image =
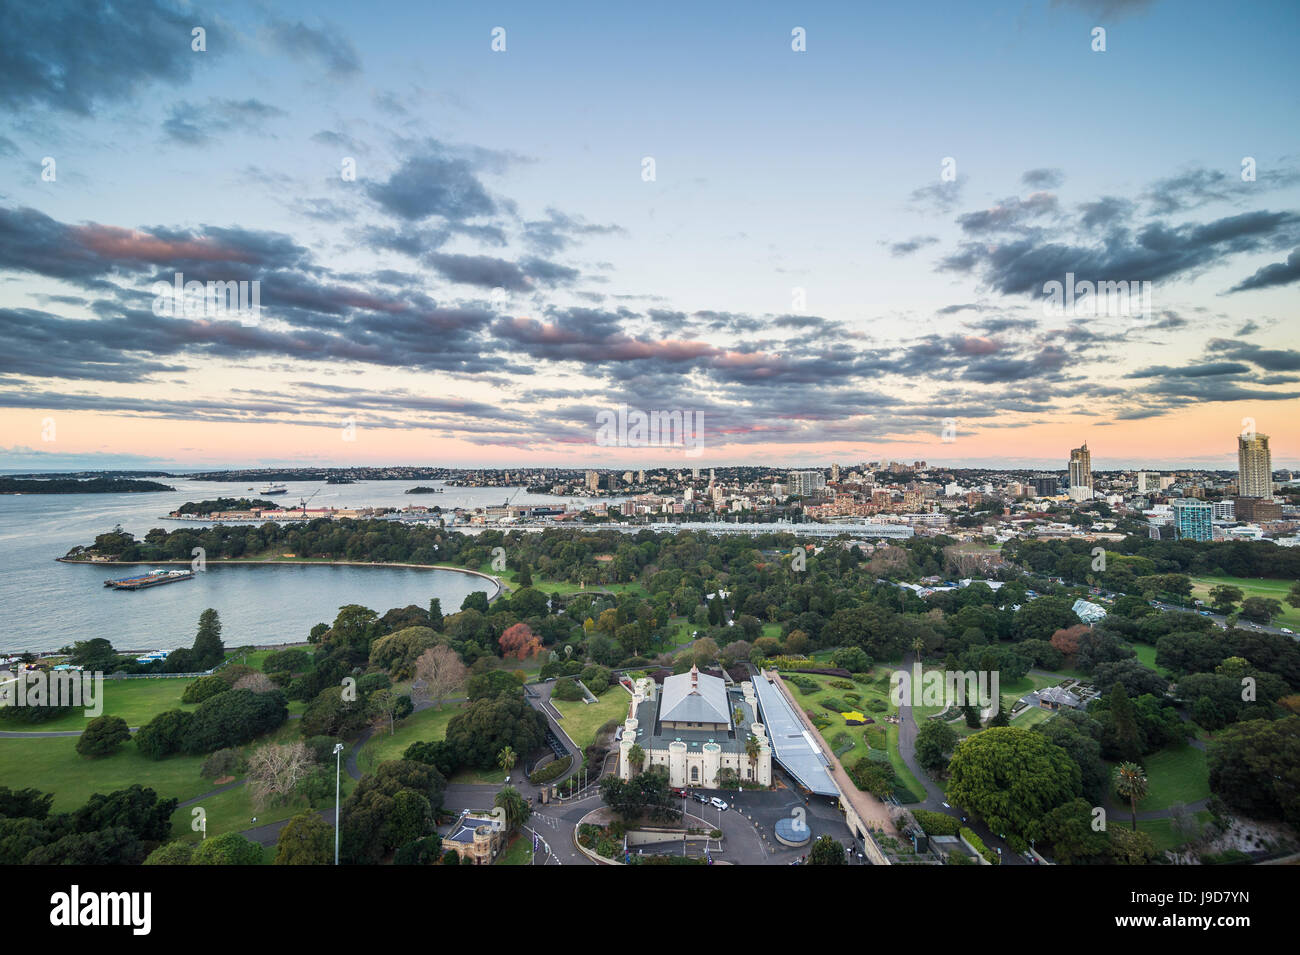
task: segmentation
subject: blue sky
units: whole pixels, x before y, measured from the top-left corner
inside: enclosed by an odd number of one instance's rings
[[[1295,315],[1300,274],[1300,110],[1295,99],[1300,8],[1291,3],[1080,2],[879,7],[861,4],[561,5],[293,4],[177,5],[151,0],[100,9],[60,4],[0,12],[0,308],[0,413],[10,466],[76,467],[108,459],[180,465],[263,461],[614,464],[673,463],[663,449],[595,448],[595,413],[608,406],[703,409],[716,462],[923,457],[955,463],[1053,464],[1086,437],[1099,467],[1231,463],[1242,419],[1273,435],[1275,463],[1300,463],[1300,355]],[[149,314],[150,283],[184,269],[194,278],[260,278],[265,310],[256,328]],[[1153,280],[1155,313],[1142,321],[1044,318],[1040,287],[1068,270],[1099,280]],[[207,29],[207,52],[190,51],[190,26]],[[941,421],[958,421],[958,441],[939,444]],[[361,439],[340,444],[339,421],[354,421]],[[940,182],[943,158],[955,159],[956,183]],[[356,181],[339,178],[342,158],[356,159]],[[43,158],[56,159],[57,180],[41,181]],[[806,52],[791,50],[793,28],[806,30]],[[1258,163],[1255,182],[1239,177],[1246,156]],[[493,28],[506,29],[506,51],[491,50]],[[1106,29],[1106,52],[1091,49],[1096,26]],[[654,157],[655,181],[642,180],[643,157]]]

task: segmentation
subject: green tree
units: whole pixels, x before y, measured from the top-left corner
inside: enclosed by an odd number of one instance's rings
[[[281,832],[278,840],[274,865],[327,865],[333,862],[333,828],[314,812],[303,812],[293,817]]]
[[[994,831],[1036,838],[1041,819],[1054,808],[1080,794],[1080,769],[1061,748],[1051,743],[1040,734],[1014,727],[990,728],[967,739],[957,747],[949,764],[948,799],[982,818]]]
[[[1137,827],[1137,803],[1148,795],[1149,785],[1143,767],[1133,762],[1123,762],[1116,770],[1114,785],[1116,795],[1130,803],[1132,815],[1132,828],[1136,833]]]
[[[205,670],[213,668],[224,659],[224,645],[221,639],[222,627],[218,613],[215,609],[209,608],[200,613],[199,626],[192,649],[192,666],[197,670]]]
[[[1226,614],[1231,612],[1236,604],[1244,599],[1244,593],[1240,588],[1225,584],[1220,584],[1212,587],[1209,592],[1211,606],[1220,613]]]
[[[1240,616],[1249,621],[1262,624],[1267,624],[1275,617],[1281,615],[1283,608],[1281,602],[1275,599],[1253,596],[1244,599],[1240,612]]]
[[[842,844],[829,835],[821,835],[814,843],[807,859],[806,865],[847,865],[845,850]]]
[[[915,754],[922,767],[931,772],[940,772],[947,767],[949,754],[956,748],[958,734],[947,722],[937,719],[925,721],[918,731],[915,746]]]
[[[200,842],[191,856],[191,865],[260,865],[262,860],[262,847],[237,832],[229,832]]]
[[[91,758],[107,756],[115,752],[131,735],[125,720],[120,717],[105,714],[90,721],[76,743],[76,750],[83,756]]]
[[[517,761],[517,755],[511,746],[507,745],[497,753],[497,764],[507,775],[510,773]]]
[[[507,785],[498,792],[494,800],[494,805],[504,811],[504,819],[508,832],[512,833],[517,831],[530,817],[532,810],[531,806],[515,787]]]

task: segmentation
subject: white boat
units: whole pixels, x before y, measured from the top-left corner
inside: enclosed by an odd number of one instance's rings
[[[261,495],[279,495],[288,493],[288,489],[286,485],[279,483],[270,483],[261,488],[258,493]]]

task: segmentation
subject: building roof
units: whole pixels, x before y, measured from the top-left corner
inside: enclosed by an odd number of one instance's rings
[[[694,665],[688,673],[666,677],[663,682],[659,714],[660,721],[730,724],[730,716],[724,681],[720,678],[700,674]]]
[[[1057,686],[1051,686],[1038,693],[1040,699],[1059,704],[1077,708],[1082,704],[1079,697],[1064,688]]]

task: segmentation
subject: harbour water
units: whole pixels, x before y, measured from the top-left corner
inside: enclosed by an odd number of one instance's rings
[[[424,607],[437,596],[445,612],[455,612],[469,592],[490,590],[490,583],[458,572],[408,568],[305,565],[264,566],[210,565],[191,582],[124,593],[103,587],[104,579],[143,572],[147,567],[64,564],[55,561],[77,543],[86,545],[118,524],[141,539],[151,528],[190,526],[164,517],[183,503],[220,497],[257,497],[258,482],[235,483],[158,478],[176,492],[105,494],[0,495],[0,651],[55,650],[78,640],[105,637],[122,650],[170,649],[192,643],[200,612],[211,606],[220,613],[226,646],[264,645],[305,640],[313,624],[332,621],[340,606],[356,602],[380,612],[412,603]],[[446,487],[442,494],[405,494],[407,487],[442,483],[414,481],[364,481],[346,485],[324,485],[320,482],[287,482],[289,492],[273,499],[285,508],[311,497],[311,507],[402,506],[418,503],[445,508],[498,505],[513,494],[512,503],[556,503],[565,499],[513,489]]]

